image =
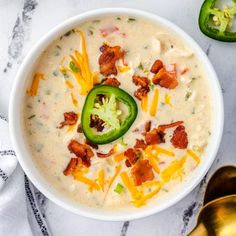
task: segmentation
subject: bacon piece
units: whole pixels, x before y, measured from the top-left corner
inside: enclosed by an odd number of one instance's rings
[[[176,73],[176,68],[175,64],[173,64],[166,67],[161,68],[157,74],[153,77],[152,82],[168,89],[173,89],[177,87],[178,83]]]
[[[125,164],[127,168],[128,166],[128,168],[132,166],[128,159],[126,159]]]
[[[124,51],[120,49],[122,48],[119,46],[117,46],[111,47],[105,44],[99,48],[102,53],[99,58],[100,72],[102,74],[105,76],[108,76],[112,74],[117,75],[116,61],[123,58],[124,56]]]
[[[106,158],[114,154],[115,151],[113,147],[112,149],[110,149],[108,153],[101,153],[97,152],[97,156],[100,158]]]
[[[135,91],[134,95],[137,99],[142,100],[142,98],[146,96],[150,90],[150,88],[148,87],[141,87],[139,88]]]
[[[115,78],[114,77],[112,78],[105,78],[105,79],[102,84],[111,86],[118,87],[120,86],[120,82]]]
[[[94,155],[93,151],[91,149],[88,145],[79,143],[75,140],[71,140],[68,146],[69,151],[72,153],[74,153],[77,157],[81,158],[84,165],[88,167],[91,165],[90,160]]]
[[[148,78],[146,77],[144,77],[133,75],[132,78],[133,83],[137,86],[145,87],[149,87],[148,86],[150,82]]]
[[[145,123],[145,127],[143,128],[145,128],[145,132],[149,132],[151,128],[151,121],[149,121]]]
[[[103,37],[105,37],[114,32],[119,31],[119,28],[115,26],[111,26],[101,29],[100,30],[101,33]]]
[[[172,145],[176,148],[183,149],[187,148],[188,144],[188,139],[187,134],[185,130],[185,127],[183,125],[179,125],[174,131],[173,135],[170,141],[171,141]]]
[[[149,181],[154,179],[154,174],[152,168],[152,167],[147,159],[143,160],[142,160],[138,162],[137,162],[131,170],[131,173],[134,180],[135,185],[139,186],[140,185],[144,182]]]
[[[147,147],[147,145],[144,140],[142,140],[136,139],[136,145],[135,143],[134,148],[139,148],[145,150]]]
[[[162,70],[163,66],[163,62],[162,61],[158,59],[158,60],[155,61],[152,66],[150,70],[151,72],[155,74],[159,72],[161,68]]]
[[[80,123],[77,128],[77,132],[79,133],[83,133],[82,125]]]
[[[169,124],[159,125],[158,127],[158,131],[164,132],[166,129],[175,127],[180,125],[183,124],[183,121],[176,121],[178,122],[174,122]]]
[[[71,158],[71,159],[66,168],[63,172],[64,175],[66,176],[70,175],[75,168],[77,164],[77,158]]]
[[[183,69],[180,73],[180,75],[183,75],[189,71],[189,67],[188,69],[187,67]]]
[[[155,128],[145,134],[145,140],[147,145],[151,145],[163,143],[165,142],[164,135],[166,134],[162,133],[164,132],[158,131],[159,130]]]
[[[63,172],[64,175],[67,176],[71,174],[72,174],[72,172],[76,169],[80,169],[82,166],[82,159],[77,157],[75,158],[71,158],[71,159],[66,168]]]
[[[96,128],[98,132],[102,132],[104,128],[104,121],[101,119],[96,115],[91,115],[90,118],[90,127],[92,128]]]
[[[124,153],[125,157],[126,155],[127,161],[130,165],[130,166],[136,163],[139,158],[140,158],[142,154],[140,150],[132,148],[127,149]],[[127,167],[129,167],[128,165]]]
[[[64,115],[64,121],[59,124],[61,125],[57,128],[62,128],[67,125],[72,126],[70,125],[74,125],[76,124],[78,119],[78,115],[72,111],[73,112],[65,112]]]

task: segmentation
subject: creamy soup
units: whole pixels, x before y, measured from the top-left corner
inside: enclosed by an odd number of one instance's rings
[[[42,54],[38,60],[26,93],[23,110],[23,117],[25,128],[25,137],[35,165],[52,187],[64,194],[73,201],[92,207],[110,210],[126,208],[141,207],[166,196],[178,186],[184,183],[198,167],[211,134],[212,112],[211,93],[204,67],[188,44],[168,28],[145,19],[121,16],[114,16],[90,20],[69,31],[53,42]]]

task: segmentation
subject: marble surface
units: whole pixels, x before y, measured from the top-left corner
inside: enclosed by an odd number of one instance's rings
[[[46,33],[53,27],[68,18],[77,14],[93,9],[105,7],[132,7],[153,12],[170,20],[179,26],[195,39],[206,53],[211,61],[219,77],[224,97],[225,107],[225,124],[223,137],[217,157],[209,172],[202,182],[185,198],[179,203],[165,211],[147,218],[129,222],[105,222],[93,220],[78,216],[65,210],[48,200],[39,192],[38,197],[41,203],[41,208],[51,230],[53,235],[97,235],[95,236],[121,235],[134,236],[132,235],[167,236],[186,235],[196,222],[196,217],[201,207],[201,203],[206,183],[210,176],[219,166],[236,163],[235,152],[236,154],[236,147],[235,143],[236,137],[236,69],[235,63],[236,59],[236,44],[229,44],[215,41],[208,38],[200,33],[197,22],[199,10],[202,1],[176,0],[169,1],[159,0],[65,0],[59,0],[55,1],[51,0],[0,0],[0,112],[7,117],[8,109],[8,105],[10,93],[15,74],[24,57],[37,40]]]

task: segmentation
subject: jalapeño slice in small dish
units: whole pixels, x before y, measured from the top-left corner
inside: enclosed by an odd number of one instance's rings
[[[104,144],[109,143],[119,138],[125,134],[129,129],[135,120],[137,116],[138,110],[137,105],[134,99],[128,93],[121,89],[117,87],[110,86],[104,85],[94,87],[87,96],[82,112],[81,123],[84,134],[88,140],[94,144]]]

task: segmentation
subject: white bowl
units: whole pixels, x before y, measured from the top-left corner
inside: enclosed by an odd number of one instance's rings
[[[177,26],[166,20],[160,17],[150,13],[133,9],[117,8],[109,8],[91,11],[84,13],[69,19],[54,28],[37,43],[28,54],[20,67],[16,77],[11,96],[9,116],[10,131],[13,145],[20,163],[26,174],[37,188],[51,200],[62,207],[77,214],[92,218],[103,220],[116,221],[132,220],[148,216],[161,211],[173,205],[185,197],[202,179],[210,167],[215,158],[221,139],[223,128],[223,102],[221,90],[216,74],[206,55],[193,39]],[[157,204],[153,204],[150,202],[147,206],[133,210],[110,212],[91,208],[78,204],[72,202],[54,189],[49,186],[49,184],[38,171],[33,162],[23,137],[23,128],[21,122],[22,103],[25,95],[28,74],[32,71],[34,64],[38,57],[48,46],[53,40],[69,30],[77,26],[82,22],[89,19],[109,15],[126,15],[145,18],[156,22],[168,27],[185,40],[198,56],[204,65],[208,76],[207,78],[210,82],[214,97],[213,104],[214,113],[213,114],[214,119],[212,133],[208,146],[203,157],[200,165],[186,183],[180,185],[176,190],[169,194],[167,198]]]

